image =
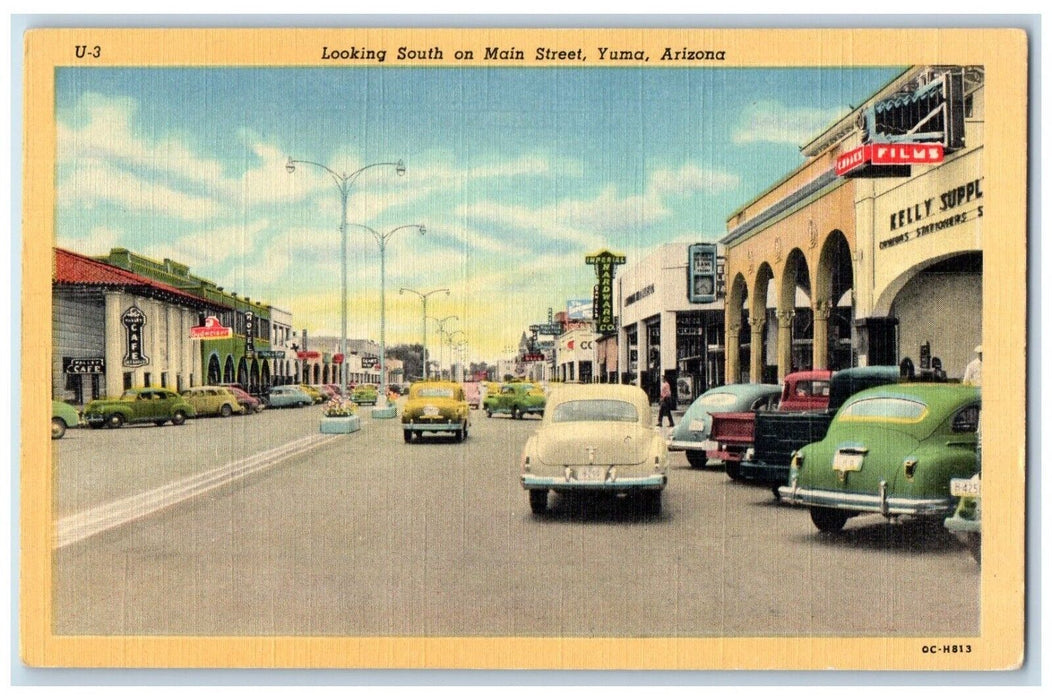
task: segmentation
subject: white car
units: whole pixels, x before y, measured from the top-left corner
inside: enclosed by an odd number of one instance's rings
[[[527,441],[521,457],[521,485],[528,491],[531,510],[538,514],[546,511],[549,492],[566,493],[579,492],[627,494],[638,493],[648,514],[660,514],[662,492],[668,482],[668,454],[665,439],[655,427],[647,395],[636,386],[609,384],[563,385],[554,389],[548,399],[540,427]]]

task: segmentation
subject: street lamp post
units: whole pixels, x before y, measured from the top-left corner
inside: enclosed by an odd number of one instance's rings
[[[450,381],[454,381],[453,365],[454,339],[458,334],[464,338],[464,340],[460,342],[466,343],[466,335],[461,329],[456,329],[446,335],[446,343],[450,349]]]
[[[439,358],[439,379],[441,379],[442,353],[443,338],[445,334],[444,325],[448,320],[459,320],[459,317],[455,315],[449,315],[440,320],[434,317],[428,317],[430,320],[435,321],[438,327],[439,335],[439,349],[440,353]]]
[[[396,173],[401,177],[406,171],[403,161],[372,163],[350,173],[338,173],[324,164],[306,160],[299,160],[289,157],[285,167],[290,176],[295,172],[296,164],[307,164],[321,168],[331,176],[339,192],[341,200],[341,221],[340,225],[341,241],[341,348],[342,361],[340,368],[340,385],[342,397],[347,398],[347,322],[348,318],[347,297],[348,274],[347,269],[347,209],[350,190],[356,180],[361,173],[371,168],[383,166],[394,166]]]
[[[413,289],[404,287],[399,289],[399,294],[409,292],[420,297],[422,301],[423,311],[423,323],[422,364],[421,379],[426,380],[428,375],[427,366],[427,312],[427,298],[434,293],[444,292],[448,297],[450,293],[449,289],[442,288],[423,293]]]
[[[372,234],[378,243],[380,251],[381,273],[381,283],[380,287],[381,295],[380,344],[380,384],[378,402],[378,407],[374,409],[372,414],[374,418],[383,418],[394,417],[393,412],[389,411],[387,405],[385,353],[385,254],[387,242],[393,234],[404,229],[417,229],[421,236],[426,233],[426,226],[419,224],[411,224],[399,226],[382,233],[368,226],[361,224],[349,224],[366,230]]]

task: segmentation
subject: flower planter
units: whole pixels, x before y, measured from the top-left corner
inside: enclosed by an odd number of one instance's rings
[[[360,419],[356,414],[351,416],[323,417],[320,424],[320,432],[328,434],[342,434],[354,432],[360,430]]]
[[[379,407],[372,409],[371,416],[375,419],[391,419],[396,417],[397,408],[393,403],[385,407]]]

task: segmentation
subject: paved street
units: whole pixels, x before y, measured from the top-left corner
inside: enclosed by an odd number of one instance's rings
[[[365,407],[362,431],[348,436],[317,435],[318,409],[268,410],[259,415],[189,421],[184,427],[126,427],[119,430],[74,430],[55,444],[59,531],[74,533],[56,552],[56,634],[448,636],[726,636],[977,635],[980,570],[957,541],[940,527],[885,522],[875,515],[853,519],[840,535],[819,534],[804,511],[775,503],[768,489],[733,483],[719,469],[691,470],[681,452],[672,454],[673,469],[660,518],[644,517],[633,501],[552,498],[548,514],[534,517],[518,481],[520,448],[539,421],[487,417],[478,410],[466,443],[439,436],[405,445],[397,421],[373,421]],[[232,465],[247,474],[229,484],[94,535],[61,526],[111,503],[176,482],[193,482],[194,474]]]

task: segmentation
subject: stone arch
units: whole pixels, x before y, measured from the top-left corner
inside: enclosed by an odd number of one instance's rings
[[[211,385],[221,384],[222,380],[221,366],[217,353],[214,352],[210,354],[207,366],[206,380],[204,384]]]
[[[261,375],[260,377],[261,387],[268,388],[272,385],[272,378],[270,366],[270,362],[263,362],[261,368]]]
[[[811,310],[813,287],[809,261],[801,249],[793,248],[786,257],[778,282],[775,317],[777,321],[777,360],[779,381],[792,371],[813,368],[813,356],[807,344],[813,340],[813,328]]]
[[[224,364],[223,383],[235,383],[235,372],[233,359],[231,355],[228,355]]]
[[[258,392],[260,387],[260,364],[257,359],[253,359],[250,365],[249,372],[249,385],[253,392]]]
[[[248,368],[246,360],[243,356],[238,362],[237,373],[237,377],[235,381],[243,387],[247,388],[250,386],[248,380]]]
[[[749,302],[750,344],[750,371],[749,376],[751,382],[764,382],[766,375],[771,374],[767,370],[766,353],[767,341],[769,334],[767,319],[768,297],[774,275],[773,269],[769,263],[765,261],[759,265],[752,286],[752,292]]]
[[[728,289],[725,305],[725,378],[727,383],[736,383],[740,381],[742,364],[749,361],[748,357],[742,358],[741,348],[743,343],[743,334],[746,342],[748,338],[748,316],[746,309],[749,294],[748,287],[743,274],[739,272],[734,278]]]
[[[841,231],[834,229],[824,238],[816,270],[815,293],[812,298],[815,320],[814,367],[840,369],[854,365],[852,343],[854,316],[854,256],[847,238]]]

